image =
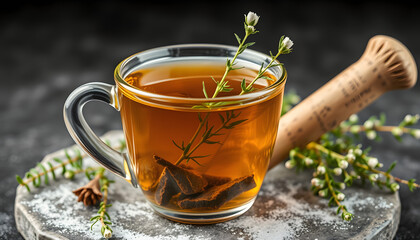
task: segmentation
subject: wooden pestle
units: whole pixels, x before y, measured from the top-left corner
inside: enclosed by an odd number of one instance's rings
[[[269,170],[289,156],[290,150],[296,147],[303,147],[310,142],[316,140],[326,132],[332,129],[345,120],[352,114],[357,112],[364,108],[384,93],[391,90],[411,88],[416,83],[417,77],[417,68],[413,57],[410,52],[402,43],[391,37],[379,35],[371,38],[362,57],[356,62],[343,71],[291,110],[281,118],[277,135],[276,143],[270,163]]]

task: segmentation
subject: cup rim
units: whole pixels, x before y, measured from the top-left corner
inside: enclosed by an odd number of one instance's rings
[[[157,101],[164,104],[167,103],[183,104],[181,103],[199,105],[204,103],[217,102],[227,102],[242,103],[243,101],[252,102],[265,96],[268,96],[276,92],[285,82],[287,78],[287,72],[283,64],[281,64],[276,60],[279,65],[271,68],[278,68],[280,73],[276,81],[268,86],[257,91],[240,95],[236,95],[213,98],[190,98],[186,97],[170,96],[146,91],[133,86],[126,82],[122,76],[121,71],[124,65],[134,58],[154,52],[167,49],[186,48],[216,48],[228,50],[236,52],[237,47],[223,44],[179,44],[175,45],[171,45],[160,47],[150,49],[136,53],[122,60],[116,67],[114,73],[114,77],[116,84],[129,94],[134,96],[139,99]],[[251,49],[246,49],[244,53],[252,54],[263,59],[271,59],[271,57],[267,55]],[[224,109],[224,106],[219,107]]]

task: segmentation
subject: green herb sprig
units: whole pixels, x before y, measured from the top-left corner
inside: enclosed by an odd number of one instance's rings
[[[115,182],[109,179],[104,175],[105,169],[101,168],[102,169],[97,172],[97,174],[100,178],[101,192],[103,192],[103,200],[100,202],[99,207],[100,207],[97,213],[98,215],[94,216],[89,220],[94,223],[91,224],[91,230],[93,230],[93,226],[99,221],[101,224],[101,233],[105,238],[109,238],[112,237],[113,229],[109,226],[112,225],[110,216],[107,212],[107,209],[111,207],[113,205],[108,203],[108,189],[110,184]]]
[[[176,162],[177,165],[186,160],[187,164],[191,160],[197,164],[201,165],[196,159],[207,157],[211,155],[202,155],[192,156],[192,153],[200,146],[204,143],[209,144],[221,143],[217,141],[211,141],[210,138],[214,136],[223,135],[219,130],[226,129],[231,129],[247,120],[248,119],[243,119],[230,123],[231,120],[238,117],[240,113],[235,114],[232,110],[228,113],[226,113],[226,118],[220,114],[218,115],[221,119],[221,126],[216,129],[215,126],[209,126],[208,119],[211,112],[207,112],[203,118],[200,114],[198,114],[199,124],[195,132],[188,143],[177,144],[173,139],[172,141],[175,146],[183,152]],[[239,45],[237,50],[232,59],[227,58],[226,62],[225,71],[220,80],[216,80],[212,75],[211,77],[216,85],[216,87],[212,95],[208,94],[204,81],[202,83],[203,88],[202,89],[205,99],[214,99],[222,92],[230,92],[234,89],[230,87],[229,82],[226,78],[229,72],[243,68],[241,67],[235,67],[237,63],[236,61],[237,57],[249,47],[255,44],[255,42],[246,42],[249,36],[258,33],[255,27],[259,20],[259,16],[252,12],[250,12],[245,16],[244,27],[245,36],[241,39],[236,33],[234,35]],[[275,80],[265,75],[269,68],[281,65],[276,59],[282,54],[287,54],[291,52],[293,43],[288,37],[282,36],[279,41],[277,51],[275,55],[270,51],[271,61],[265,67],[263,62],[255,78],[247,85],[246,81],[244,78],[241,83],[241,91],[240,95],[251,92],[255,90],[253,86],[258,79]],[[210,109],[237,103],[237,101],[219,101],[215,102],[209,102],[193,106],[193,108],[202,109]],[[192,147],[200,132],[202,132],[200,140]]]
[[[301,149],[297,148],[291,150],[289,154],[290,158],[284,165],[288,168],[296,168],[297,170],[310,169],[314,170],[313,177],[311,181],[312,191],[320,197],[329,198],[329,206],[337,205],[337,214],[341,214],[342,219],[348,221],[352,220],[354,216],[352,213],[348,212],[346,206],[341,203],[345,198],[343,191],[346,187],[350,187],[355,180],[367,181],[380,188],[386,188],[393,192],[399,191],[400,184],[407,185],[411,192],[420,187],[415,181],[415,179],[406,180],[393,176],[391,173],[396,165],[396,161],[385,170],[380,170],[383,166],[378,159],[369,155],[370,148],[362,149],[361,145],[355,142],[360,139],[360,134],[364,133],[369,140],[381,140],[376,132],[391,132],[397,140],[401,141],[401,137],[404,133],[409,134],[418,140],[420,137],[420,129],[407,128],[418,123],[419,119],[419,115],[407,115],[398,126],[389,126],[385,125],[386,119],[386,115],[382,114],[378,117],[374,115],[364,122],[363,125],[359,124],[357,115],[353,115],[347,120],[341,123],[338,127],[323,135],[319,141],[310,143]],[[298,99],[295,93],[287,93],[284,99]],[[284,106],[289,110],[296,101],[286,101]]]
[[[52,162],[47,162],[48,168],[40,163],[37,164],[37,168],[34,168],[27,172],[23,180],[18,174],[16,178],[19,185],[24,186],[30,192],[31,190],[28,184],[32,182],[35,187],[41,187],[42,181],[41,177],[44,177],[44,184],[49,185],[49,177],[51,177],[55,180],[57,179],[55,171],[61,168],[61,175],[68,179],[74,179],[75,175],[83,172],[90,181],[96,176],[100,176],[101,191],[103,194],[103,199],[99,205],[98,215],[91,218],[90,221],[92,221],[91,230],[96,222],[100,221],[101,225],[101,233],[105,238],[109,238],[112,236],[111,219],[107,211],[112,205],[108,203],[108,189],[110,184],[114,182],[106,177],[104,168],[100,167],[83,167],[83,160],[89,155],[85,154],[81,154],[80,150],[74,149],[75,156],[71,156],[68,150],[64,150],[65,158],[66,159],[54,158]],[[121,140],[118,146],[113,148],[123,152],[126,148],[126,141]],[[106,145],[110,145],[110,141],[105,141]]]

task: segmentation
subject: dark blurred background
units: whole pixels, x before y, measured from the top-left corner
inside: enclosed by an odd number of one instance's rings
[[[40,1],[28,2],[14,1],[0,7],[0,164],[0,239],[22,239],[16,229],[13,214],[16,182],[15,174],[22,175],[46,154],[74,144],[65,128],[62,117],[63,103],[72,90],[85,83],[96,81],[113,83],[113,70],[118,63],[131,54],[154,47],[184,43],[214,43],[235,45],[234,32],[242,36],[243,28],[243,14],[254,10],[261,18],[257,26],[260,33],[251,37],[257,42],[253,49],[266,53],[270,50],[274,51],[281,35],[288,35],[295,43],[293,53],[280,59],[286,66],[289,75],[286,90],[295,89],[300,96],[306,97],[360,57],[369,38],[378,34],[385,34],[396,38],[405,44],[412,52],[416,61],[420,62],[420,8],[415,1],[336,1],[326,2],[304,1],[226,1],[198,2],[158,1],[145,2],[137,1],[88,1],[78,2]],[[373,143],[373,152],[386,166],[395,160],[399,161],[394,174],[406,178],[420,178],[420,142],[406,136],[401,144],[388,135],[383,135],[383,143]],[[388,93],[359,114],[364,121],[372,114],[387,113],[389,124],[398,124],[407,113],[420,113],[420,83],[412,89]],[[420,191],[411,193],[403,186],[400,193],[402,205],[401,222],[395,239],[417,239],[420,235]],[[121,128],[118,112],[103,104],[92,103],[86,106],[87,119],[97,134],[102,134],[109,130]]]

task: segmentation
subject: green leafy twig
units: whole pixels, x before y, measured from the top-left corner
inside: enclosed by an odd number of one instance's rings
[[[191,160],[200,165],[197,159],[207,157],[210,155],[202,155],[192,156],[192,154],[198,147],[204,143],[209,144],[215,144],[221,142],[209,140],[212,136],[223,135],[218,132],[223,129],[230,129],[247,120],[245,119],[240,120],[230,123],[230,121],[240,115],[232,111],[226,113],[226,120],[223,115],[219,114],[222,124],[217,130],[214,126],[209,126],[208,121],[210,112],[207,112],[203,118],[198,113],[199,122],[200,122],[195,132],[189,142],[185,144],[183,140],[182,144],[178,144],[172,139],[173,144],[183,152],[175,164],[179,164],[184,160],[188,161]],[[255,27],[259,20],[259,16],[253,12],[249,12],[245,17],[244,25],[245,35],[242,40],[237,34],[234,34],[239,45],[237,50],[232,59],[227,59],[224,73],[220,80],[216,80],[212,77],[211,77],[216,84],[216,87],[211,97],[212,100],[217,97],[220,92],[229,92],[233,90],[226,79],[227,76],[230,71],[242,68],[242,67],[235,68],[237,57],[249,47],[255,44],[252,42],[246,43],[247,38],[251,35],[258,33]],[[282,36],[279,41],[277,54],[273,55],[270,51],[271,61],[266,67],[262,64],[255,78],[247,86],[245,79],[242,80],[241,87],[242,91],[239,95],[250,92],[254,90],[253,86],[257,80],[263,78],[269,80],[274,80],[264,74],[269,68],[280,65],[276,60],[280,54],[290,53],[293,42],[287,37]],[[193,106],[193,108],[213,108],[238,103],[235,101],[226,102],[220,101],[218,102],[210,102],[199,105]],[[204,98],[210,99],[204,81],[202,81]],[[199,135],[203,131],[201,138],[195,146],[192,145]]]
[[[416,124],[417,124],[420,118],[420,114],[413,115],[409,114],[405,116],[398,126],[390,126],[385,125],[386,120],[386,116],[382,113],[379,117],[373,116],[371,117],[362,124],[357,124],[359,119],[357,115],[353,114],[349,119],[350,120],[345,121],[338,127],[332,132],[339,133],[344,133],[349,132],[357,136],[359,133],[364,132],[367,138],[371,140],[378,140],[380,139],[376,132],[391,132],[398,141],[402,141],[401,136],[404,134],[408,134],[416,139],[420,139],[420,129],[412,128],[408,128]]]
[[[44,177],[44,182],[47,186],[49,183],[49,173],[54,180],[56,180],[55,170],[62,168],[62,174],[64,177],[67,173],[67,178],[71,178],[71,176],[74,176],[75,171],[80,172],[83,166],[83,159],[87,155],[82,155],[79,150],[76,150],[76,157],[71,157],[66,149],[65,152],[66,160],[62,160],[58,158],[54,158],[53,161],[59,164],[54,166],[51,162],[47,162],[48,167],[46,167],[40,163],[37,164],[38,169],[34,168],[25,173],[25,180],[18,175],[16,175],[16,179],[21,186],[25,186],[30,193],[30,188],[28,184],[32,181],[33,185],[37,188],[41,186],[41,178]],[[66,165],[71,165],[75,170],[69,170]]]
[[[28,171],[25,175],[24,179],[18,175],[16,175],[16,179],[19,185],[23,186],[30,192],[31,190],[28,184],[32,182],[33,186],[37,188],[41,186],[42,182],[42,178],[44,178],[44,184],[48,185],[50,181],[49,178],[52,177],[53,181],[57,179],[55,172],[58,169],[62,168],[61,175],[68,179],[73,179],[76,174],[84,172],[87,177],[90,171],[93,169],[89,168],[83,169],[83,159],[89,156],[86,154],[82,154],[79,149],[74,149],[75,155],[73,157],[69,154],[68,150],[64,150],[65,159],[53,158],[54,165],[52,162],[47,162],[48,167],[40,163],[36,164],[38,168],[33,168]],[[122,151],[127,147],[125,141],[120,141],[120,145],[114,149]]]
[[[386,171],[378,170],[384,166],[377,158],[369,156],[369,148],[362,150],[360,145],[353,145],[360,132],[367,131],[380,131],[391,132],[398,140],[401,134],[395,131],[396,128],[401,129],[403,133],[408,133],[417,138],[417,129],[406,128],[417,123],[419,119],[418,115],[407,115],[401,123],[397,126],[384,126],[386,116],[382,115],[378,118],[374,116],[370,118],[362,125],[356,125],[358,119],[356,115],[352,115],[348,120],[344,122],[337,128],[323,135],[318,142],[312,142],[302,149],[297,148],[290,151],[290,159],[286,163],[286,168],[291,168],[295,167],[299,169],[311,168],[315,170],[314,177],[311,181],[313,192],[322,197],[330,197],[329,205],[337,205],[337,214],[342,213],[341,215],[344,220],[351,220],[353,216],[341,202],[346,196],[340,191],[352,185],[354,180],[368,181],[381,188],[385,187],[394,192],[398,191],[400,187],[398,183],[407,185],[412,192],[415,188],[420,188],[419,184],[415,183],[415,179],[405,180],[394,176],[390,173],[396,165],[395,161]],[[353,133],[353,138],[345,133],[349,132]],[[370,139],[377,139],[376,135],[375,137],[367,137]],[[348,166],[352,167],[349,173]]]
[[[93,230],[93,226],[99,221],[101,224],[101,233],[105,238],[109,238],[112,237],[113,229],[109,226],[112,225],[110,216],[107,212],[107,209],[113,205],[108,203],[108,189],[110,184],[114,182],[114,181],[108,179],[104,174],[105,169],[102,168],[102,170],[98,171],[97,176],[101,177],[100,178],[101,192],[103,192],[103,199],[100,204],[100,207],[97,213],[98,215],[95,216],[90,219],[91,222],[93,222],[91,226],[91,230]]]

